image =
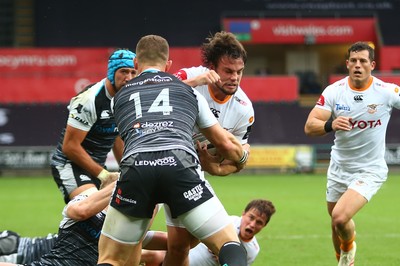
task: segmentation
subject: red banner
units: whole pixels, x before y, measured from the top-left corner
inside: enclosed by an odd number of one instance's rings
[[[106,77],[108,56],[114,51],[114,48],[51,48],[47,49],[0,49],[0,83],[2,87],[0,91],[0,103],[33,103],[66,102],[88,84],[96,82]],[[193,48],[170,48],[170,57],[173,61],[171,73],[176,71],[183,67],[197,66],[201,64],[200,50],[197,46]]]
[[[236,34],[239,39],[245,43],[260,44],[303,44],[350,43],[358,41],[376,41],[375,22],[375,18],[362,18],[336,19],[332,18],[326,19],[314,19],[310,18],[292,19],[246,19],[234,18],[232,19],[223,19],[223,25],[225,30]]]

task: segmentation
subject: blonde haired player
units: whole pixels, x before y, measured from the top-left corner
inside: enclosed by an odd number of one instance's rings
[[[384,159],[386,130],[390,119],[392,108],[400,109],[399,87],[394,84],[385,83],[370,74],[375,67],[374,50],[367,43],[357,42],[348,49],[346,64],[350,75],[327,87],[323,92],[316,105],[311,111],[305,124],[305,133],[310,136],[321,136],[333,131],[335,132],[335,139],[332,147],[330,163],[327,174],[327,192],[326,196],[328,211],[331,217],[332,235],[333,243],[340,266],[353,265],[356,251],[354,214],[355,216],[380,188],[387,178],[388,168]]]

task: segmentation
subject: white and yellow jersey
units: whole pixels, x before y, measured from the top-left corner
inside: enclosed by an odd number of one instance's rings
[[[316,107],[331,111],[333,119],[339,116],[351,117],[351,131],[336,131],[334,143],[331,153],[331,159],[338,164],[349,170],[380,167],[388,168],[384,159],[385,147],[385,140],[386,132],[391,113],[393,108],[400,109],[400,101],[399,88],[396,84],[386,83],[380,80],[375,77],[371,77],[369,84],[362,90],[357,90],[351,87],[348,76],[330,85],[324,90],[317,103]]]

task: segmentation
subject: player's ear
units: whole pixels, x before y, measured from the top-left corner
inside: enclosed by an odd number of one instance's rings
[[[172,65],[172,60],[167,60],[165,70],[165,72],[168,72]]]

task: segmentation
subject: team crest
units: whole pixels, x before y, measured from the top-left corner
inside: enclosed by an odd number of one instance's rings
[[[382,104],[369,104],[368,106],[367,104],[368,112],[368,113],[373,114],[377,112],[377,107]]]

